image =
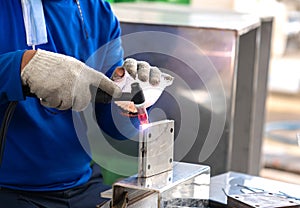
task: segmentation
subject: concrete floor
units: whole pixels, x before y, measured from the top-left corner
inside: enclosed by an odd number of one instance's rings
[[[274,122],[300,123],[300,50],[287,54],[279,59],[273,59],[270,64],[269,81],[269,91],[266,103],[266,122],[265,126],[267,126]],[[288,140],[277,140],[270,136],[265,136],[262,149],[263,154],[262,157],[263,167],[261,171],[260,176],[277,180],[296,184],[300,184],[300,148],[297,142],[296,134],[300,132],[300,127],[292,130],[284,130],[272,131],[276,134]]]

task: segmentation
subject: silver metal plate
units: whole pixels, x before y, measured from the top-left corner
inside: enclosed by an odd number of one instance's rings
[[[148,177],[162,173],[167,171],[172,170],[173,164],[173,160],[174,128],[174,120],[164,120],[140,126],[139,145],[139,156],[138,177]]]
[[[275,195],[272,193],[263,192],[261,193],[254,193],[246,194],[232,195],[228,196],[227,202],[228,204],[227,206],[230,208],[240,207],[241,208],[257,208],[255,207],[264,208],[281,208],[285,207],[296,208],[300,208],[300,205],[294,201],[283,196]]]

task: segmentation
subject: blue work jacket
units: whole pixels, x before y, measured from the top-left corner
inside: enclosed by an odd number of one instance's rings
[[[86,182],[91,176],[90,164],[91,160],[90,154],[83,148],[82,143],[78,138],[78,134],[84,135],[86,129],[84,120],[80,119],[80,115],[70,110],[61,111],[42,106],[37,98],[25,98],[22,91],[22,84],[20,76],[20,67],[22,56],[25,50],[31,49],[27,44],[20,0],[0,0],[0,122],[3,118],[4,112],[10,101],[19,101],[8,129],[2,164],[0,168],[0,187],[4,187],[22,190],[43,191],[60,190],[77,186]],[[119,23],[107,2],[100,0],[88,0],[80,1],[83,19],[80,14],[77,4],[74,0],[43,0],[44,12],[48,39],[48,43],[36,46],[38,48],[71,56],[109,75],[114,67],[122,64],[123,58],[123,52],[119,38],[121,33]],[[98,105],[97,116],[104,131],[122,139],[121,135],[117,135],[119,131],[110,117],[112,107],[105,105]],[[82,125],[81,134],[74,126],[74,119],[77,115],[77,125]],[[117,39],[112,46],[106,44]]]

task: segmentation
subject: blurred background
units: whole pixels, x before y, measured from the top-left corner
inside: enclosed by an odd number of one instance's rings
[[[195,8],[215,10],[232,10],[244,13],[252,13],[258,15],[268,15],[274,17],[269,70],[265,111],[264,132],[262,150],[262,162],[260,176],[264,177],[292,183],[300,184],[300,139],[296,136],[300,131],[300,35],[300,0],[204,0],[147,0],[154,4],[158,2],[165,2],[167,8],[169,4],[180,4]],[[141,0],[110,0],[111,3],[130,2],[141,2]]]

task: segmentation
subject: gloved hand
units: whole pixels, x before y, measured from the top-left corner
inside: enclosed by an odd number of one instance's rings
[[[161,75],[161,71],[156,67],[150,66],[148,62],[142,61],[138,61],[132,58],[129,58],[124,61],[123,66],[116,69],[112,76],[112,80],[117,81],[115,80],[121,79],[124,75],[125,74],[122,70],[122,69],[127,71],[131,76],[134,80],[136,77],[143,82],[145,82],[149,81],[150,85],[157,86],[160,82]]]
[[[38,49],[33,57],[23,69],[21,73],[21,78],[24,85],[28,85],[31,93],[35,94],[41,100],[41,104],[48,107],[56,108],[60,110],[72,109],[76,111],[80,111],[85,109],[91,100],[92,96],[91,91],[92,86],[100,88],[103,92],[103,96],[106,92],[109,96],[117,97],[121,95],[121,89],[112,81],[102,73],[99,72],[89,67],[75,58],[68,56]]]
[[[153,105],[159,98],[163,91],[164,91],[165,87],[169,86],[173,83],[174,77],[166,73],[161,72],[157,67],[150,66],[148,62],[142,61],[137,61],[131,58],[127,58],[124,62],[122,66],[116,68],[112,75],[112,80],[114,80],[117,85],[121,88],[123,93],[131,93],[132,91],[131,85],[136,82],[138,83],[143,91],[144,96],[145,100],[144,106],[147,108]],[[134,113],[138,112],[133,102],[123,100],[125,101],[115,101],[114,103],[118,105],[122,109],[127,112]]]

